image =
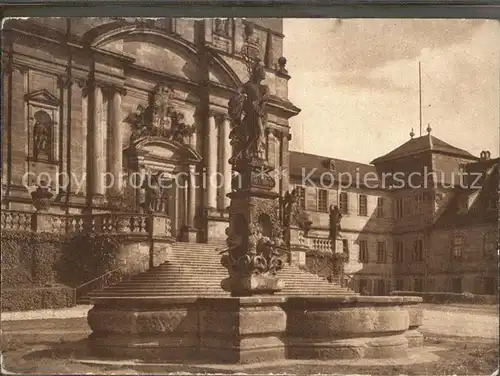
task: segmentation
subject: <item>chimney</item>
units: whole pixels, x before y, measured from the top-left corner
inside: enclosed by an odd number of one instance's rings
[[[480,160],[482,161],[489,160],[491,158],[491,154],[490,151],[482,151],[480,154]]]

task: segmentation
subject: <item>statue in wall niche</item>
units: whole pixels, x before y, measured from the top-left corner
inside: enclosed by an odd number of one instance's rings
[[[50,156],[51,142],[52,118],[44,111],[41,110],[36,112],[33,119],[34,123],[33,127],[34,147],[34,157],[37,158],[43,156],[47,158]]]
[[[242,85],[238,90],[235,96],[230,99],[228,106],[229,115],[232,122],[232,129],[230,133],[231,144],[233,145],[233,155],[230,162],[234,164],[240,160],[263,160],[265,157],[265,131],[267,124],[267,113],[266,108],[270,93],[268,86],[260,83],[265,79],[264,65],[258,60],[253,64],[249,81]]]
[[[342,215],[337,205],[331,205],[330,207],[329,218],[329,237],[332,241],[333,242],[338,239],[340,238],[341,224]]]

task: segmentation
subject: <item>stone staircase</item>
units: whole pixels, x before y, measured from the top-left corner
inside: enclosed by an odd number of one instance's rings
[[[112,297],[155,296],[168,297],[191,296],[230,296],[220,286],[221,281],[228,276],[228,272],[220,263],[220,256],[217,250],[225,245],[212,244],[186,243],[179,242],[173,245],[172,252],[165,263],[134,276],[129,279],[103,289],[91,292],[88,298],[99,297]],[[287,264],[282,270],[278,272],[278,277],[285,281],[285,289],[275,295],[298,296],[302,295],[315,296],[347,295],[356,295],[353,292],[334,283],[330,283],[324,279],[301,269]]]

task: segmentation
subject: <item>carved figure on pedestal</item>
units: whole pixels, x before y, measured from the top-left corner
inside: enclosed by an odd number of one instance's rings
[[[290,227],[294,219],[297,220],[298,202],[298,193],[296,189],[294,189],[290,192],[286,192],[284,196],[281,201],[282,201],[282,213],[283,217],[282,220],[283,224],[285,244],[289,245],[290,241]]]
[[[168,198],[166,187],[163,186],[162,181],[162,174],[161,172],[154,175],[149,175],[145,180],[142,187],[145,191],[144,211],[148,213],[156,213],[167,214]]]
[[[266,108],[270,93],[268,86],[260,83],[265,79],[265,72],[264,67],[258,59],[253,65],[251,71],[250,80],[244,84],[239,88],[237,93],[229,102],[229,113],[232,123],[232,129],[230,133],[231,144],[233,145],[233,155],[230,161],[234,163],[240,160],[260,160],[264,159],[265,147],[265,131],[267,124],[267,115]]]

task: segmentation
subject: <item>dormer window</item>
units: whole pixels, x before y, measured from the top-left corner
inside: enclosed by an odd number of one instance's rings
[[[329,160],[329,167],[330,171],[335,171],[336,165],[335,166],[335,161],[333,160]]]

